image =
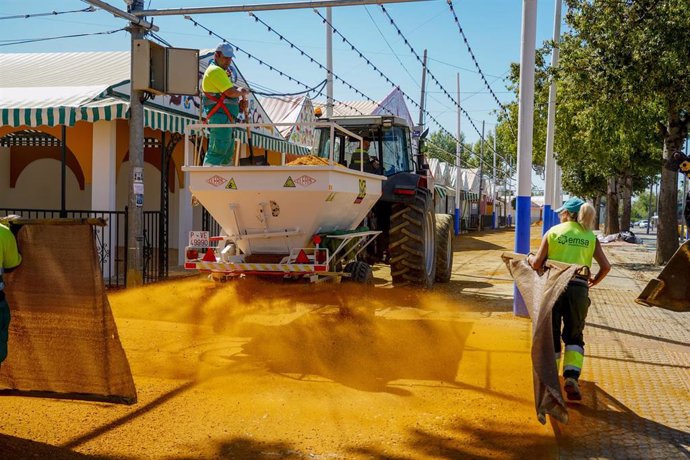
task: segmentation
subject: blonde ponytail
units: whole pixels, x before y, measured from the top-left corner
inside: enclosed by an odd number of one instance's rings
[[[594,207],[588,203],[584,203],[580,208],[577,217],[577,221],[587,230],[594,230],[594,222],[596,213]]]

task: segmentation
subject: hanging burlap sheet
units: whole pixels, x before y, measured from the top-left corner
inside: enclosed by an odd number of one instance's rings
[[[527,264],[525,255],[510,253],[504,253],[502,257],[515,282],[517,288],[523,299],[532,322],[532,345],[531,352],[535,401],[537,417],[542,424],[546,422],[546,413],[563,423],[567,423],[568,417],[567,408],[561,392],[558,374],[555,364],[555,352],[553,344],[552,309],[558,298],[564,291],[579,267],[575,265],[549,263],[542,274],[534,270]]]
[[[130,404],[136,402],[136,393],[130,367],[119,339],[118,333],[106,294],[97,256],[92,226],[86,223],[53,225],[43,223],[22,225],[16,238],[24,260],[18,269],[5,275],[7,297],[11,311],[8,357],[0,368],[0,389],[55,394],[63,397],[105,400]]]

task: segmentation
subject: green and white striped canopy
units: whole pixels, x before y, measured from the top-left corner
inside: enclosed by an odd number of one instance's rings
[[[95,122],[102,120],[108,121],[119,119],[128,119],[129,103],[113,98],[101,101],[97,104],[91,104],[79,107],[5,108],[0,108],[0,125],[4,126],[36,128],[42,126],[74,126],[77,121]],[[173,132],[183,134],[186,125],[196,122],[193,118],[144,107],[144,126],[152,129]]]

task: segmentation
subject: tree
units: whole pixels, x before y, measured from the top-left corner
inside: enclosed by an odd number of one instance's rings
[[[566,0],[569,10],[565,18],[572,30],[567,39],[584,59],[574,59],[577,65],[567,69],[573,79],[581,81],[589,90],[588,98],[620,106],[658,108],[657,124],[663,140],[663,163],[668,162],[676,151],[680,150],[683,140],[687,136],[690,119],[690,12],[686,0],[640,0],[623,2],[619,0]],[[661,175],[659,221],[656,262],[662,264],[668,261],[678,247],[678,240],[676,232],[677,173],[662,167]]]

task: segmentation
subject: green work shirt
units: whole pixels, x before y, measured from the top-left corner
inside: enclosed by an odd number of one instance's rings
[[[218,97],[224,92],[234,86],[224,69],[211,61],[204,74],[202,82],[202,91],[205,93],[211,93]],[[239,116],[239,98],[226,98],[224,103],[231,115],[235,118]],[[203,95],[202,98],[204,109],[204,114],[208,113],[216,104]],[[220,123],[224,123],[227,121],[219,121],[214,121]],[[221,110],[219,111],[222,115],[225,112]]]
[[[594,234],[591,230],[585,230],[582,225],[576,222],[565,222],[553,227],[547,232],[548,250],[548,259],[556,261],[584,266],[591,267],[596,244],[596,238]]]
[[[18,251],[16,241],[13,234],[7,226],[0,224],[0,290],[4,289],[4,285],[2,281],[2,274],[5,269],[13,268],[17,266],[21,263],[21,257]]]
[[[210,63],[205,72],[202,81],[202,91],[210,93],[220,94],[233,87],[233,84],[224,69],[214,63]]]

